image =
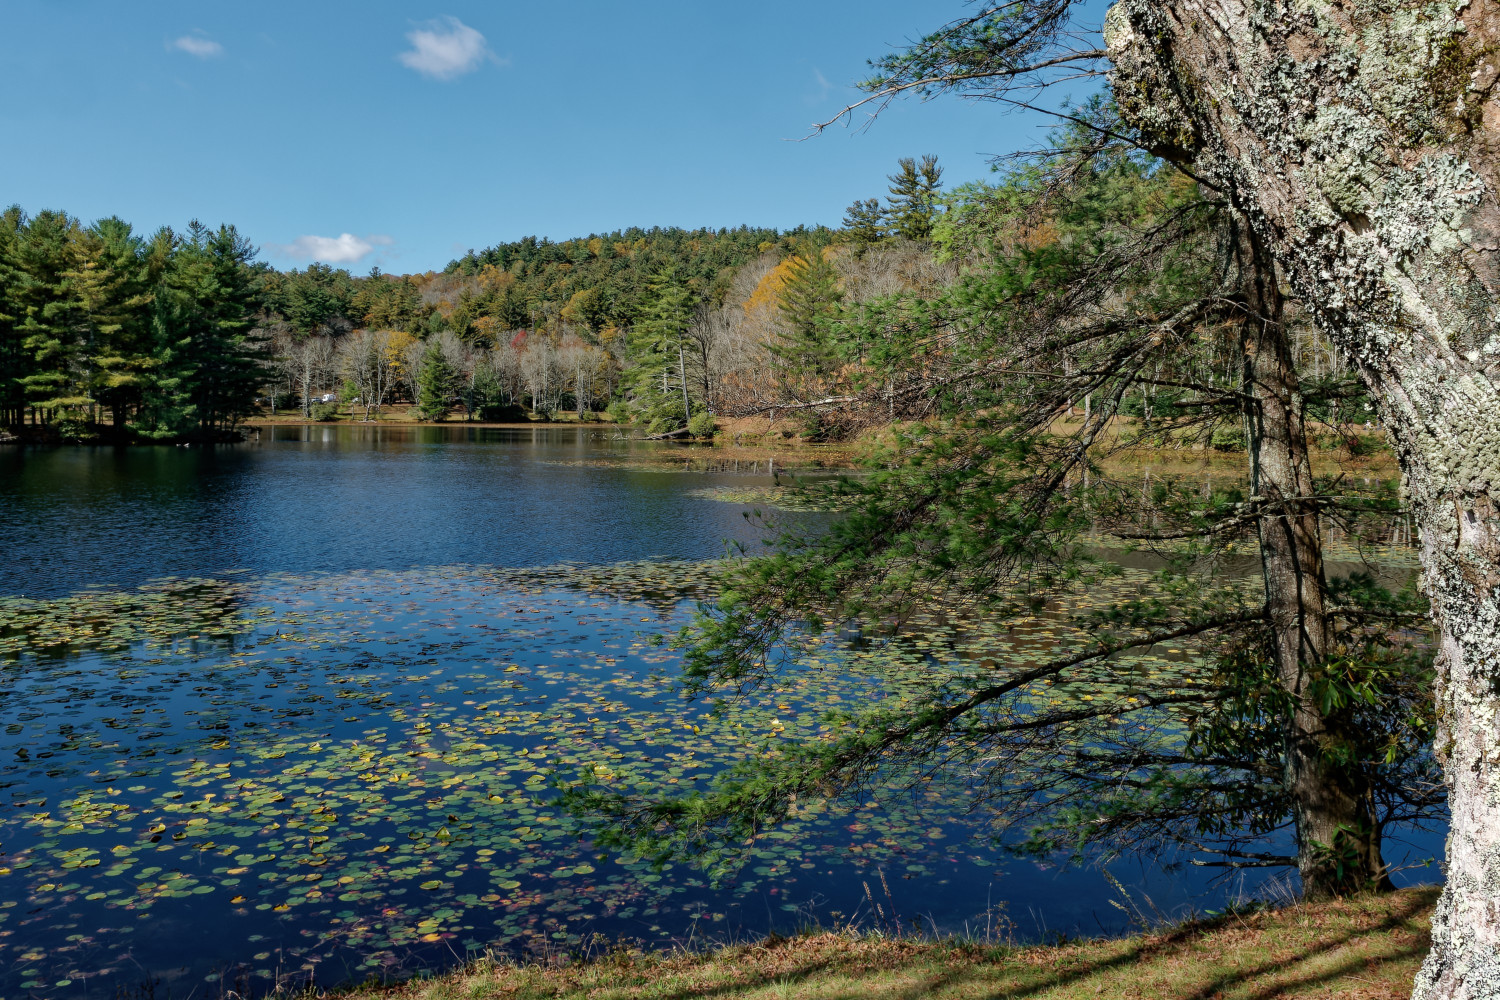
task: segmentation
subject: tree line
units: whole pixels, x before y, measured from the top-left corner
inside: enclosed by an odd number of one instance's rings
[[[827,230],[630,230],[559,243],[531,238],[468,255],[441,273],[360,276],[320,264],[282,273],[255,259],[256,249],[230,225],[214,230],[194,220],[181,234],[167,227],[145,236],[114,216],[89,224],[60,211],[27,214],[15,205],[0,216],[0,426],[41,428],[64,439],[106,435],[120,440],[217,439],[263,405],[291,405],[312,416],[315,395],[359,401],[367,416],[396,400],[417,405],[427,417],[441,417],[458,400],[470,416],[605,409],[619,396],[631,329],[653,309],[651,288],[662,274],[696,302],[727,290],[738,267],[789,246],[829,242]]]
[[[108,420],[115,431],[149,439],[221,436],[252,408],[267,358],[256,324],[258,297],[251,245],[231,225],[213,229],[194,221],[180,234],[164,227],[148,237],[135,233],[127,222],[111,217],[87,226],[62,212],[43,211],[29,217],[14,206],[0,215],[0,424],[47,423],[66,436],[80,436]]]
[[[931,260],[923,243],[898,233],[926,233],[939,215],[935,195],[940,169],[930,160],[901,164],[918,188],[875,213],[893,225],[858,237],[825,229],[627,230],[557,243],[534,237],[468,254],[439,273],[359,276],[321,264],[283,272],[255,259],[255,249],[230,225],[214,231],[194,221],[182,235],[166,228],[144,237],[116,217],[87,225],[63,212],[7,210],[0,233],[0,425],[31,427],[65,439],[217,439],[250,413],[296,409],[307,419],[343,408],[369,419],[391,405],[411,406],[426,419],[441,419],[457,406],[470,419],[522,419],[529,412],[602,413],[661,434],[710,429],[714,415],[760,412],[780,398],[776,386],[804,361],[782,341],[828,301],[877,296],[898,288],[939,283],[949,270]]]

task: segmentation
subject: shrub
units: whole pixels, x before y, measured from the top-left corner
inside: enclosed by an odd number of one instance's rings
[[[311,416],[313,420],[321,422],[331,422],[337,418],[339,407],[338,403],[316,403],[311,406]]]
[[[689,420],[687,426],[690,433],[695,437],[711,437],[717,429],[716,419],[712,413],[707,411],[701,411]]]
[[[93,437],[92,430],[87,421],[74,415],[64,415],[59,417],[54,421],[53,428],[60,438],[66,441],[83,441]]]
[[[478,409],[479,419],[484,422],[495,423],[524,423],[528,421],[527,412],[520,406],[513,403],[501,404],[493,403],[481,405]]]
[[[655,436],[669,433],[679,429],[682,425],[680,418],[675,418],[669,415],[653,417],[644,429],[649,436]]]
[[[1247,449],[1246,435],[1242,427],[1235,425],[1224,425],[1215,429],[1210,440],[1211,447],[1216,451],[1230,452],[1243,451]]]

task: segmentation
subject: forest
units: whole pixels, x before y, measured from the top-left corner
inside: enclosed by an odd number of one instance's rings
[[[716,416],[792,416],[806,441],[844,437],[872,424],[920,416],[931,407],[911,385],[891,378],[882,403],[873,406],[854,389],[880,356],[881,346],[848,331],[898,297],[928,300],[1004,252],[1037,177],[1018,173],[996,185],[970,184],[946,193],[935,157],[900,160],[884,197],[855,200],[839,229],[627,230],[559,242],[531,237],[465,254],[438,273],[357,275],[319,263],[283,272],[268,266],[233,225],[140,233],[114,216],[88,224],[63,212],[8,209],[0,219],[0,427],[46,439],[138,441],[234,439],[238,422],[252,415],[370,419],[394,408],[421,419],[520,420],[563,413],[636,424],[651,435],[711,434]],[[1173,417],[1184,389],[1152,385],[1125,402],[1123,413],[1145,420]],[[1308,326],[1298,332],[1298,347],[1316,377],[1346,378],[1338,355]],[[1370,418],[1365,403],[1332,400],[1320,411],[1333,425]],[[1234,359],[1209,345],[1201,359],[1207,379],[1235,380]],[[1120,182],[1124,199],[1149,197],[1151,166]],[[1212,441],[1233,449],[1241,436],[1230,427]]]

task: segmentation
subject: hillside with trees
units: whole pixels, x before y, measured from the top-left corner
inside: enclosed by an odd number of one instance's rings
[[[856,206],[863,229],[631,229],[559,242],[532,237],[466,254],[439,272],[397,276],[374,270],[364,277],[321,264],[283,272],[255,259],[257,251],[230,225],[214,231],[195,221],[181,235],[166,227],[145,237],[115,217],[89,225],[62,212],[9,209],[0,223],[0,426],[48,439],[213,440],[234,436],[236,423],[253,414],[296,411],[304,418],[327,418],[340,411],[368,420],[395,406],[426,419],[512,420],[571,411],[581,418],[605,414],[661,435],[709,431],[715,417],[801,407],[803,393],[831,375],[831,347],[819,344],[821,325],[838,305],[941,284],[955,272],[928,252],[942,170],[930,159],[901,161],[885,208],[874,200]]]

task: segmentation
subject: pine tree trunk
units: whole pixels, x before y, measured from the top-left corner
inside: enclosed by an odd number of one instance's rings
[[[1247,405],[1253,501],[1262,505],[1257,525],[1276,673],[1294,708],[1284,724],[1285,783],[1294,807],[1299,869],[1306,897],[1319,898],[1368,887],[1391,888],[1380,849],[1380,831],[1371,810],[1370,789],[1360,767],[1337,766],[1329,749],[1351,742],[1347,719],[1325,712],[1309,686],[1331,650],[1332,632],[1315,494],[1303,410],[1274,267],[1253,233],[1240,227],[1239,248],[1247,312],[1241,331],[1244,392],[1254,400]]]
[[[1445,767],[1451,807],[1447,883],[1434,920],[1432,949],[1416,985],[1421,999],[1500,997],[1500,383],[1500,99],[1500,8],[1495,0],[1417,5],[1354,0],[1336,3],[1284,0],[1117,0],[1106,21],[1117,101],[1157,152],[1189,168],[1245,214],[1315,318],[1376,395],[1420,533],[1423,579],[1439,631],[1437,748]]]

